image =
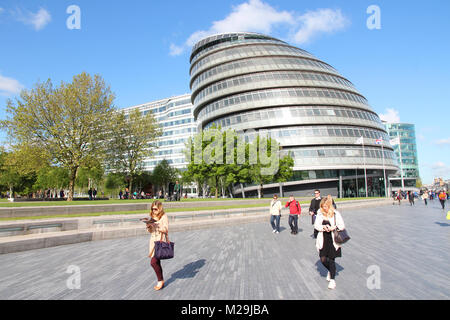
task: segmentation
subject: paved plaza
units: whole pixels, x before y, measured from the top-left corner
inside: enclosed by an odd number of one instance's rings
[[[320,263],[313,238],[310,216],[303,214],[300,220],[300,233],[295,236],[289,233],[286,214],[282,218],[282,233],[273,234],[269,223],[254,223],[191,231],[171,233],[169,239],[175,242],[175,259],[162,261],[167,286],[162,291],[155,292],[156,277],[147,257],[148,251],[148,237],[96,241],[16,253],[0,255],[0,299],[193,299],[240,299],[244,300],[277,299],[450,299],[450,221],[445,218],[449,203],[445,212],[440,208],[439,202],[434,200],[426,208],[421,200],[412,208],[405,200],[401,206],[393,205],[341,211],[351,238],[342,249],[342,258],[337,259],[336,290],[327,290],[326,271]],[[80,289],[69,289],[67,283],[72,283],[73,273],[67,273],[70,265],[80,269]]]

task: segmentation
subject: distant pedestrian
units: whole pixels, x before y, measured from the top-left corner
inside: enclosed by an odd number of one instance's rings
[[[96,198],[97,192],[96,188],[95,187],[92,194],[94,199]]]
[[[413,206],[415,204],[414,201],[415,196],[413,191],[408,191],[408,193],[407,194],[410,205],[411,206]]]
[[[447,194],[442,190],[439,194],[439,199],[443,210],[445,210],[445,203],[447,199]]]
[[[273,231],[273,233],[279,233],[280,229],[280,221],[281,215],[282,205],[276,194],[275,194],[271,202],[270,207],[270,211],[271,217],[270,221]]]
[[[298,219],[301,213],[301,207],[298,201],[296,200],[295,199],[293,195],[290,195],[290,198],[285,207],[289,207],[290,214],[289,215],[289,225],[291,229],[291,234],[296,235],[298,232]]]
[[[119,199],[122,199],[123,195],[123,193],[121,189],[119,192]]]
[[[155,241],[161,241],[163,236],[168,237],[168,218],[164,211],[161,201],[157,200],[152,203],[151,208],[150,217],[157,221],[147,225],[147,229],[151,236],[149,242],[149,258],[152,258],[150,263],[156,274],[158,282],[154,289],[159,290],[164,287],[164,281],[163,272],[161,264],[161,261],[154,256],[155,245]]]
[[[64,198],[65,195],[63,190],[61,188],[60,193],[60,198]]]
[[[330,195],[321,200],[319,212],[318,211],[314,226],[319,233],[316,240],[316,247],[319,253],[320,261],[328,271],[327,280],[329,283],[328,289],[335,289],[336,285],[335,278],[336,272],[335,257],[342,257],[341,246],[335,242],[333,231],[336,229],[343,230],[346,228],[341,214],[332,207],[333,200]]]
[[[88,191],[89,200],[92,200],[93,198],[93,191],[91,187]]]
[[[402,195],[402,191],[400,189],[397,194],[396,200],[400,203],[398,204],[401,205],[401,201],[403,197]]]
[[[174,188],[175,201],[180,201],[181,189],[181,184],[180,186],[179,181],[176,181],[176,185],[175,183]]]
[[[423,199],[426,206],[427,206],[427,201],[429,196],[428,191],[424,191],[422,195],[422,199]]]

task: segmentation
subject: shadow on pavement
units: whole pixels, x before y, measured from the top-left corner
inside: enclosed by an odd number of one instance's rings
[[[318,272],[319,272],[321,276],[326,277],[328,272],[328,271],[323,265],[319,259],[315,264]],[[338,276],[340,271],[344,270],[345,269],[341,266],[335,261],[336,267],[336,276]]]
[[[448,223],[434,222],[437,224],[441,226],[442,227],[450,227],[450,224]]]
[[[201,259],[196,261],[185,265],[182,269],[177,271],[171,275],[170,279],[169,279],[165,282],[166,286],[177,279],[179,279],[194,278],[199,271],[205,264],[206,260],[205,259]]]

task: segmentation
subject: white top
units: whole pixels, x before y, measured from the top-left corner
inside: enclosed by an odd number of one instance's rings
[[[270,206],[270,214],[273,215],[280,215],[281,213],[282,205],[279,199],[276,200],[272,199]]]
[[[316,247],[318,251],[322,249],[323,247],[323,235],[324,227],[322,223],[324,219],[323,212],[322,214],[321,209],[319,209],[317,213],[317,216],[314,224],[314,228],[319,231],[319,233],[316,240]],[[343,230],[345,229],[345,225],[342,217],[340,213],[336,210],[334,211],[334,215],[333,217],[329,219],[332,228],[336,225],[339,230]],[[342,245],[336,243],[334,238],[334,234],[332,231],[331,235],[332,233],[333,244],[336,250],[338,250],[341,246]]]

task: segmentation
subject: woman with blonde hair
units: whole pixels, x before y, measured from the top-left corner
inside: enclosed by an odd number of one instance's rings
[[[164,286],[163,270],[162,269],[160,260],[154,256],[155,246],[155,241],[160,241],[165,234],[166,238],[168,235],[168,218],[164,211],[162,204],[158,199],[152,203],[151,207],[150,218],[153,223],[147,223],[147,230],[151,235],[149,243],[149,256],[151,259],[150,263],[154,270],[156,274],[158,281],[157,285],[153,288],[156,290],[161,290]]]
[[[319,252],[319,256],[322,263],[328,271],[327,280],[329,283],[328,289],[335,289],[336,287],[335,276],[336,272],[335,257],[342,257],[341,246],[335,242],[333,230],[337,229],[342,230],[346,228],[341,214],[333,208],[333,199],[329,194],[327,197],[322,199],[320,205],[315,222],[314,227],[319,233],[316,240],[316,247]]]

